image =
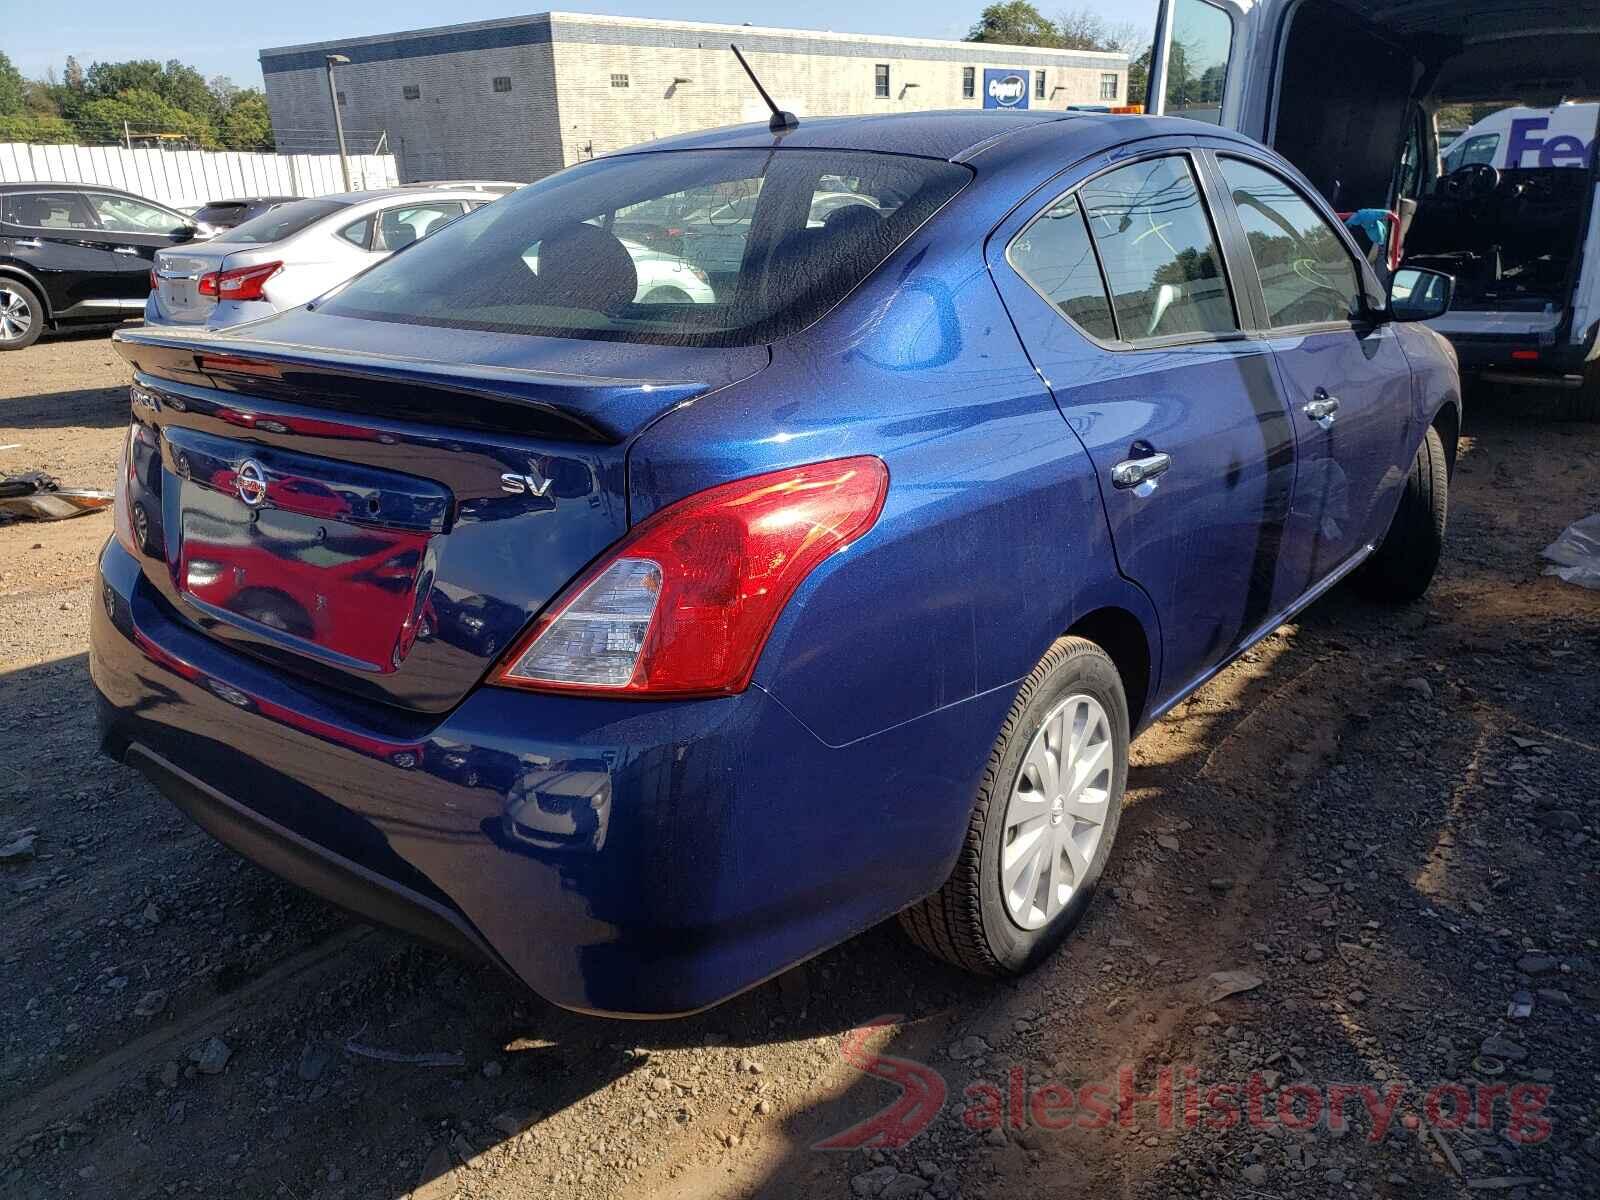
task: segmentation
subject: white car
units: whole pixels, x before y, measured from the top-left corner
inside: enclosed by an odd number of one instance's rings
[[[263,317],[306,303],[353,277],[382,258],[469,211],[492,201],[497,197],[475,188],[421,189],[410,187],[303,199],[284,204],[205,241],[158,252],[151,275],[152,288],[145,306],[146,325],[218,329]]]
[[[634,263],[638,280],[634,300],[643,303],[678,303],[711,304],[717,300],[706,273],[683,258],[668,252],[652,249],[638,242],[625,238],[618,238]],[[523,255],[523,260],[536,275],[538,270],[538,255],[536,250]]]

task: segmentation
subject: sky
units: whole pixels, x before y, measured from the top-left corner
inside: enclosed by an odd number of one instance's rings
[[[812,0],[791,8],[716,0],[625,0],[621,3],[551,2],[528,7],[475,0],[456,0],[447,6],[417,0],[272,0],[268,3],[132,5],[125,0],[64,0],[42,4],[29,0],[0,0],[0,48],[27,77],[41,77],[52,66],[59,75],[67,54],[75,55],[86,68],[93,61],[179,58],[207,76],[228,75],[238,86],[262,86],[257,54],[261,48],[503,17],[551,9],[672,19],[787,26],[844,32],[959,38],[967,32],[986,0],[882,0],[872,5],[846,0]],[[1111,22],[1153,25],[1156,0],[1044,0],[1037,5],[1048,17],[1069,9],[1090,8]]]

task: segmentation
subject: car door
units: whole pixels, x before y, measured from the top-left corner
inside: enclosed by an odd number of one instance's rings
[[[1263,324],[1290,408],[1300,464],[1283,569],[1299,580],[1299,590],[1308,590],[1362,554],[1382,536],[1410,464],[1416,433],[1409,364],[1393,326],[1369,317],[1373,309],[1365,272],[1336,219],[1277,167],[1243,152],[1216,150],[1204,165],[1216,172],[1224,215],[1232,222],[1238,246],[1236,271],[1245,287],[1255,291]]]
[[[1146,591],[1158,611],[1163,634],[1158,702],[1184,692],[1224,661],[1274,614],[1290,589],[1278,584],[1280,549],[1292,503],[1295,469],[1293,432],[1270,349],[1252,335],[1218,242],[1192,153],[1173,149],[1122,162],[1019,214],[991,240],[990,265],[1029,354],[1095,464],[1120,571]]]
[[[112,293],[120,265],[98,238],[99,227],[83,194],[69,190],[44,190],[9,193],[0,198],[3,207],[7,254],[41,282],[52,313],[57,317],[83,316]]]
[[[150,274],[156,251],[192,240],[196,226],[180,213],[142,200],[114,193],[90,191],[86,195],[97,224],[96,245],[109,254],[110,268],[105,279],[105,298],[133,301],[141,308],[150,291]]]

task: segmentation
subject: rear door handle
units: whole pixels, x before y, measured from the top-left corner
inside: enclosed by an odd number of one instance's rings
[[[136,256],[139,252],[132,247],[122,246],[113,247],[113,253],[123,255]]]
[[[1331,424],[1340,407],[1340,400],[1319,388],[1313,398],[1304,405],[1303,412],[1309,418],[1320,423]]]
[[[1134,488],[1151,481],[1168,471],[1172,464],[1171,455],[1164,453],[1155,453],[1138,458],[1125,460],[1116,464],[1111,471],[1112,481],[1115,487],[1121,489]]]
[[[16,247],[25,248],[42,248],[42,242],[36,238],[20,238],[13,240],[12,244]]]

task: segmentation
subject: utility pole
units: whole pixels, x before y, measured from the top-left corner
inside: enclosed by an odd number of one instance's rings
[[[329,54],[325,56],[330,102],[332,106],[345,192],[353,191],[349,160],[342,125],[335,82],[335,66],[346,65],[351,61],[348,57],[340,54]]]

